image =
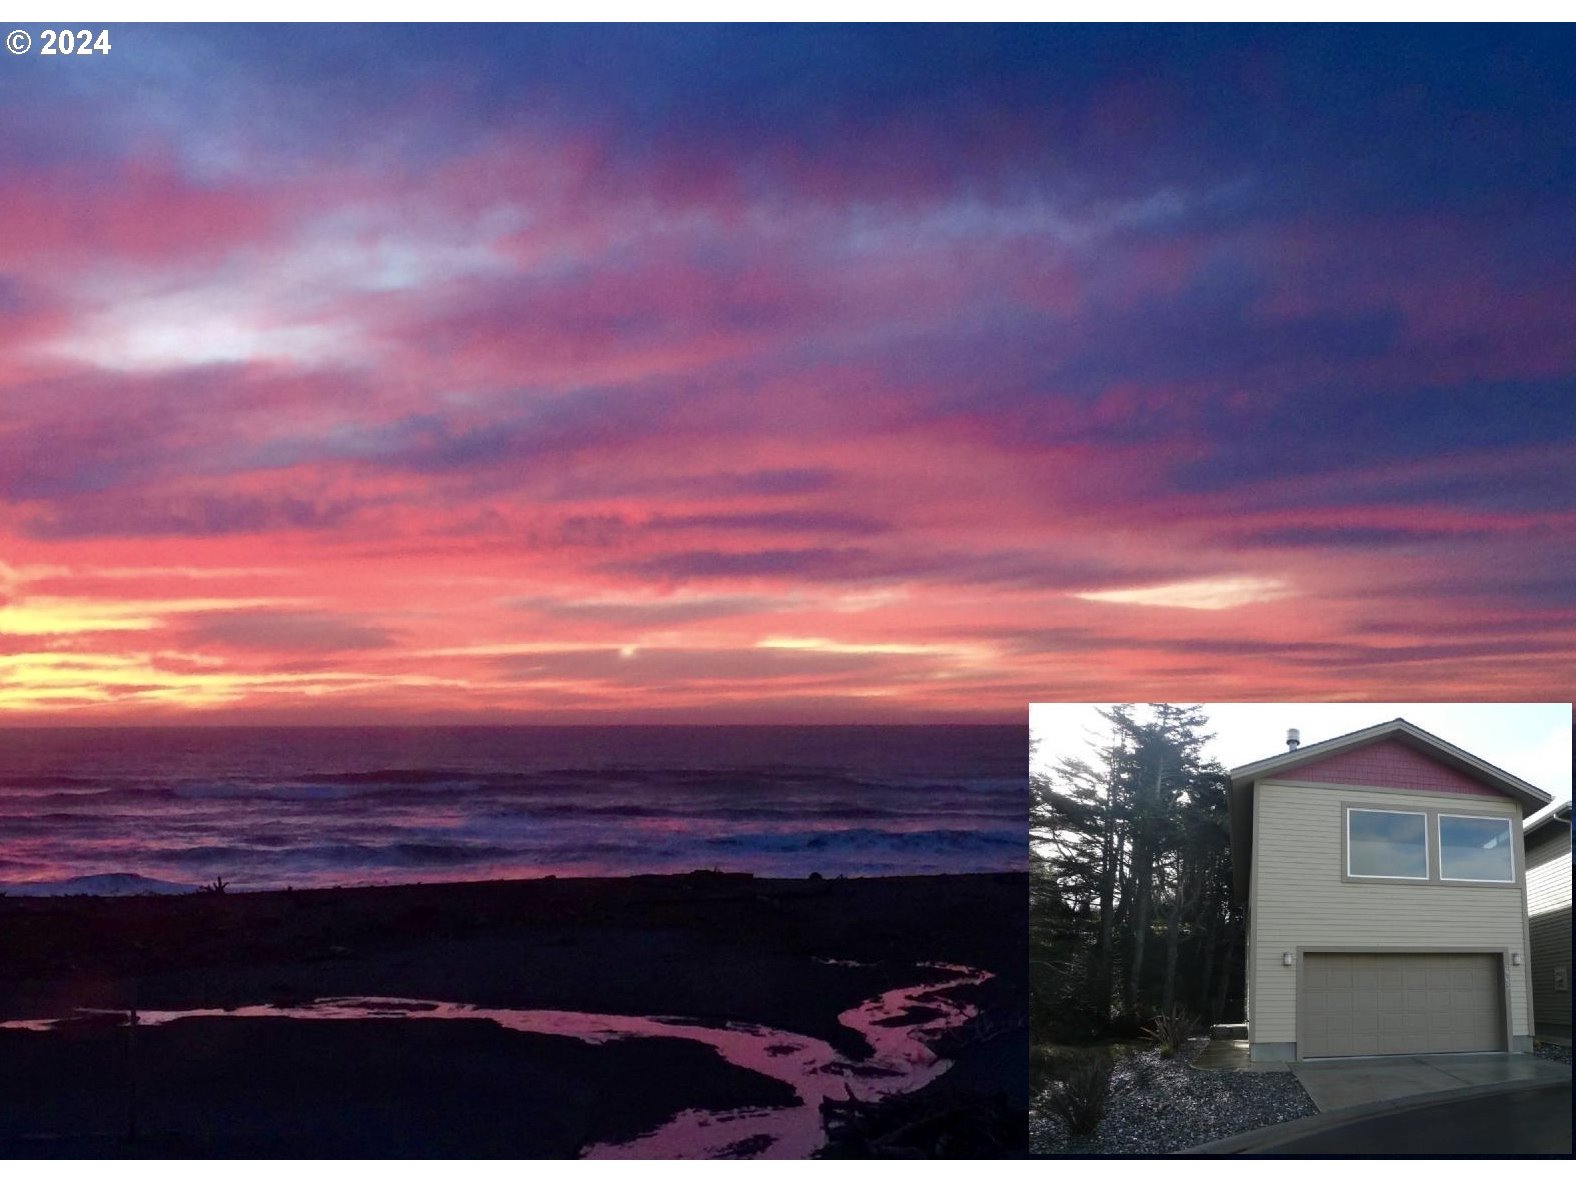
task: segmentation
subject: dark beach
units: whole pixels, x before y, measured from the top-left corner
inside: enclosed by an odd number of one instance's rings
[[[221,1014],[236,1007],[297,1007],[322,998],[402,998],[507,1010],[674,1018],[692,1027],[763,1026],[777,1043],[828,1044],[857,1099],[884,1075],[866,1037],[838,1017],[891,990],[955,981],[960,967],[992,974],[880,1019],[877,1027],[901,1030],[960,1002],[978,1010],[926,1044],[952,1065],[909,1093],[828,1110],[831,1155],[1012,1155],[1026,1151],[1026,876],[1015,874],[791,880],[706,873],[614,879],[561,879],[130,898],[0,898],[0,1021],[71,1018],[79,1008],[222,1012],[129,1029],[121,1016],[86,1017],[44,1030],[0,1029],[0,1155],[11,1157],[569,1157],[634,1140],[689,1109],[718,1114],[723,1126],[737,1110],[803,1107],[793,1086],[735,1064],[690,1037],[637,1037],[591,1040],[505,1028],[489,1020],[427,1021],[395,1016],[316,1022]],[[769,1139],[744,1122],[726,1155],[771,1154]],[[789,1052],[766,1038],[767,1055]]]

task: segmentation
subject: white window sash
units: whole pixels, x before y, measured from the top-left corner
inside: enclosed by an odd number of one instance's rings
[[[1436,832],[1440,853],[1440,880],[1448,882],[1489,883],[1512,884],[1517,882],[1514,851],[1512,844],[1513,834],[1509,818],[1476,814],[1458,814],[1438,813],[1436,819]],[[1479,878],[1448,876],[1444,872],[1445,849],[1442,832],[1442,822],[1446,817],[1478,821],[1488,821],[1504,824],[1506,831],[1506,849],[1510,863],[1510,876],[1506,878]]]
[[[1429,835],[1427,823],[1427,813],[1408,810],[1348,807],[1346,811],[1346,877],[1356,878],[1401,881],[1424,882],[1430,881],[1429,869]],[[1384,815],[1401,815],[1416,816],[1423,819],[1423,832],[1424,872],[1421,876],[1360,874],[1353,871],[1351,867],[1352,838],[1350,824],[1352,814],[1360,812]]]

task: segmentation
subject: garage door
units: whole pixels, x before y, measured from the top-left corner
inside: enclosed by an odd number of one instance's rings
[[[1298,1016],[1301,1057],[1438,1053],[1506,1050],[1501,958],[1492,954],[1308,954],[1304,956]]]

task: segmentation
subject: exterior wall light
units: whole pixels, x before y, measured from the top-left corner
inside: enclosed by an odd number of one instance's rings
[[[1513,966],[1518,966],[1522,964],[1522,952],[1511,952],[1511,962]]]
[[[1283,953],[1282,962],[1283,965],[1289,967],[1294,964],[1294,953],[1290,952]],[[1519,954],[1515,954],[1518,958],[1519,964]]]

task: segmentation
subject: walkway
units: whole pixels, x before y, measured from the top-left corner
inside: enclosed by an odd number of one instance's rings
[[[1530,1055],[1485,1053],[1477,1054],[1311,1060],[1293,1064],[1291,1068],[1321,1113],[1370,1103],[1392,1101],[1478,1085],[1519,1082],[1571,1083],[1570,1066],[1538,1059]]]
[[[1284,1062],[1252,1063],[1249,1059],[1249,1045],[1246,1039],[1213,1038],[1192,1062],[1192,1068],[1204,1070],[1221,1070],[1259,1072],[1288,1072],[1291,1066]]]

